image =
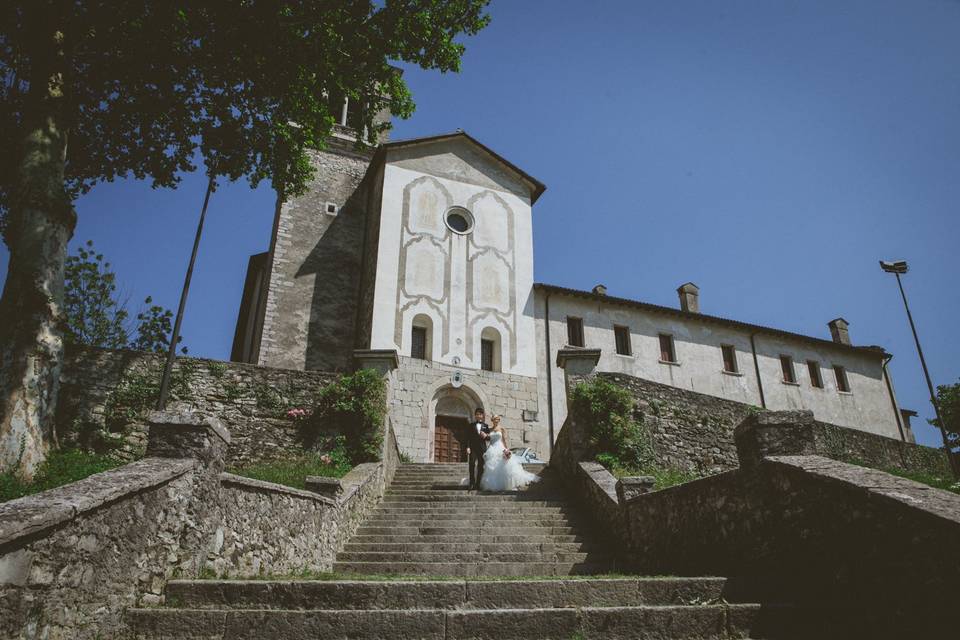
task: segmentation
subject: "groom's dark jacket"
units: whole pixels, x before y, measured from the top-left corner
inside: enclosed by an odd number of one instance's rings
[[[482,452],[486,450],[488,441],[481,437],[480,433],[490,434],[491,430],[488,423],[474,421],[470,423],[468,431],[468,446],[475,451]]]

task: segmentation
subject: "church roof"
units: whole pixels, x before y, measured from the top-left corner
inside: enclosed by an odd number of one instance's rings
[[[379,145],[377,153],[382,154],[386,150],[407,147],[460,138],[466,140],[509,170],[529,186],[531,194],[531,204],[535,203],[545,190],[547,186],[465,132],[459,130],[454,132],[423,137],[392,141]]]
[[[863,346],[849,345],[815,337],[711,315],[658,305],[637,300],[629,299],[542,283],[534,283],[534,289],[546,292],[585,298],[611,304],[616,304],[688,319],[715,323],[759,333],[817,343],[845,350],[851,350],[867,354],[873,353],[880,357],[888,355],[884,348],[879,346]]]

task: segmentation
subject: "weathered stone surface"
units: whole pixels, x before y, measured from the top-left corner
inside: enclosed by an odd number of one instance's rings
[[[734,437],[741,466],[752,466],[760,463],[763,458],[774,455],[813,455],[816,451],[813,414],[811,411],[800,410],[795,411],[760,412],[749,415],[735,428]]]
[[[618,480],[616,486],[616,494],[621,505],[634,499],[638,496],[651,492],[654,488],[655,478],[651,476],[641,476],[637,477],[623,477]]]
[[[308,476],[305,480],[305,485],[308,490],[335,501],[343,494],[344,489],[340,479],[320,476]]]
[[[193,358],[177,357],[175,372],[187,382],[189,393],[169,406],[206,416],[216,416],[231,438],[227,464],[232,466],[286,457],[302,450],[299,425],[285,416],[290,408],[310,408],[312,398],[337,376],[333,373],[318,371],[295,371]],[[105,423],[108,405],[123,381],[138,380],[159,386],[163,361],[161,356],[150,353],[71,346],[68,350],[61,378],[62,382],[58,411],[58,433],[67,438],[76,437],[78,427],[108,429]],[[148,416],[145,411],[143,417],[130,425],[123,450],[131,457],[142,455],[147,440]]]

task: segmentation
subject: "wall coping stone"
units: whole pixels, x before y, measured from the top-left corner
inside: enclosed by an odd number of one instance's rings
[[[284,494],[330,505],[336,505],[336,501],[332,500],[327,497],[313,492],[266,481],[250,478],[226,472],[222,472],[219,477],[222,484],[230,485],[249,490]]]
[[[764,457],[780,455],[816,455],[815,426],[813,412],[808,410],[792,410],[790,411],[771,411],[755,413],[747,416],[734,430],[734,439],[741,466],[750,466],[758,464]]]
[[[195,469],[198,461],[191,459],[175,459],[150,457],[114,469],[105,471],[66,485],[0,504],[0,547],[67,522],[83,514],[130,496],[162,485]]]
[[[340,478],[327,477],[321,476],[307,476],[305,480],[306,489],[311,492],[321,495],[336,501],[344,492],[344,488]]]
[[[340,479],[344,492],[339,500],[340,504],[346,502],[364,486],[375,478],[377,472],[384,464],[384,462],[370,462],[358,464]]]
[[[148,415],[148,421],[152,428],[156,426],[190,426],[209,429],[215,434],[226,444],[231,444],[231,436],[220,420],[212,416],[192,411],[174,409],[176,410],[152,411]]]
[[[652,476],[631,476],[621,478],[617,481],[616,488],[617,497],[620,504],[625,504],[634,500],[640,496],[653,491],[656,479]]]
[[[353,357],[359,369],[367,368],[378,369],[385,373],[390,371],[399,367],[399,358],[397,350],[393,349],[366,349],[362,350],[354,350]]]
[[[602,465],[596,462],[578,462],[579,467],[611,500],[615,504],[619,503],[616,487],[617,481],[615,477]]]
[[[891,501],[910,508],[920,510],[937,519],[956,525],[960,525],[960,495],[878,470],[852,464],[817,455],[801,455],[797,456],[768,456],[763,463],[790,467],[824,480],[856,486],[868,492],[872,497]]]
[[[566,347],[558,350],[556,359],[556,363],[559,368],[567,369],[570,362],[581,364],[588,366],[590,370],[594,369],[598,364],[601,354],[601,350],[597,349],[576,347]]]

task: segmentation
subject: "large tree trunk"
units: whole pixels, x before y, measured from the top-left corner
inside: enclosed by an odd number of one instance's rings
[[[3,237],[10,250],[9,270],[0,303],[0,472],[18,468],[24,479],[30,479],[56,440],[53,423],[63,354],[62,311],[67,244],[73,233],[76,216],[63,184],[67,134],[64,123],[63,34],[48,31],[49,37],[38,43],[38,47],[47,47],[46,55],[36,57],[31,80],[29,108],[25,118],[18,174]]]

